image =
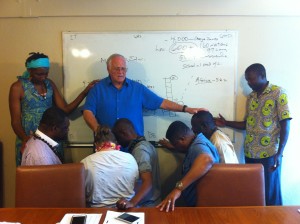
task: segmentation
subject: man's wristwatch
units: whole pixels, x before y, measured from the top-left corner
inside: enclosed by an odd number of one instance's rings
[[[182,182],[183,181],[178,181],[176,184],[175,188],[181,191],[183,190],[184,186]]]

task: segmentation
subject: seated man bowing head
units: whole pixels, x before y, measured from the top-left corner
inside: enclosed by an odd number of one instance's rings
[[[84,165],[86,170],[86,182],[85,180],[87,207],[115,207],[117,201],[121,198],[124,198],[129,201],[134,195],[134,189],[135,183],[138,177],[138,169],[137,164],[133,156],[128,153],[119,151],[120,146],[116,144],[116,140],[115,137],[111,131],[107,126],[99,126],[96,132],[95,141],[96,151],[94,154],[90,155],[81,161]]]
[[[22,156],[22,160],[21,165],[51,165],[60,164],[64,161],[62,155],[58,149],[59,144],[58,141],[66,140],[69,126],[69,120],[64,111],[56,107],[50,107],[44,112],[40,121],[38,128],[30,139],[27,141],[24,152]]]
[[[211,113],[207,111],[200,111],[195,114],[192,117],[191,121],[192,129],[196,135],[202,132],[204,136],[211,141],[218,151],[220,158],[220,163],[238,163],[238,160],[233,144],[228,136],[216,127],[214,120],[214,119]]]
[[[128,147],[129,152],[131,153],[137,162],[139,171],[140,178],[138,181],[136,188],[136,194],[131,200],[121,199],[117,202],[117,207],[120,209],[126,209],[132,207],[141,206],[145,206],[149,207],[157,205],[160,201],[160,196],[161,192],[159,167],[157,151],[153,145],[147,141],[145,139],[143,136],[138,136],[131,121],[125,118],[121,118],[116,122],[114,126],[113,131],[119,143],[124,147]]]
[[[193,132],[187,125],[180,121],[174,121],[169,127],[166,133],[166,137],[174,147],[178,151],[186,154],[183,163],[182,174],[183,176],[181,180],[177,182],[175,188],[169,194],[157,207],[162,211],[164,210],[168,212],[169,210],[173,211],[175,206],[175,202],[182,194],[188,206],[195,206],[196,202],[196,186],[197,180],[207,173],[214,163],[219,163],[219,156],[217,150],[213,144],[200,132],[196,137]]]

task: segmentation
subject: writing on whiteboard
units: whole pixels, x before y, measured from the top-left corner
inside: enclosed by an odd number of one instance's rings
[[[106,66],[107,59],[111,54],[118,53],[123,55],[127,61],[127,77],[144,85],[155,93],[164,98],[191,107],[200,107],[209,109],[216,117],[220,112],[229,119],[234,119],[237,58],[237,31],[162,31],[160,32],[79,33],[81,32],[63,33],[63,43],[64,93],[66,100],[70,103],[93,79],[101,79],[108,76]],[[190,125],[191,115],[187,113],[173,112],[160,109],[155,111],[149,110],[144,110],[144,134],[148,140],[155,141],[165,136],[166,129],[173,120],[180,120]],[[81,116],[70,122],[69,141],[74,142],[92,142],[93,134],[87,126]],[[227,129],[223,131],[232,138],[233,130]]]

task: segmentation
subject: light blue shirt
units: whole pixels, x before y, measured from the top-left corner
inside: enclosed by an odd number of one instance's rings
[[[184,177],[188,172],[189,172],[194,162],[198,156],[202,154],[206,154],[210,155],[213,160],[213,163],[219,163],[220,160],[218,152],[215,146],[201,133],[197,135],[197,136],[192,143],[188,150],[183,162],[183,168],[182,172]],[[189,185],[182,193],[188,206],[195,206],[196,204],[196,182],[197,184],[196,180],[195,182]]]

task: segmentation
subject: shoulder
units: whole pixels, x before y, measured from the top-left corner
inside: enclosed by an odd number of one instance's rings
[[[134,149],[132,150],[132,154],[135,159],[138,163],[150,163],[152,160],[157,158],[157,154],[154,147],[154,149],[152,148],[153,146],[149,143],[151,145],[145,144],[144,145],[141,141],[140,143],[136,145]]]
[[[196,144],[206,144],[209,140],[201,133],[197,135],[193,143]]]
[[[156,150],[154,146],[150,143],[147,141],[143,141],[139,142],[134,148],[133,151],[134,154],[138,153],[142,154],[143,153],[147,153],[151,154],[155,152]]]
[[[33,137],[31,137],[29,141],[26,144],[26,149],[31,152],[38,151],[43,151],[46,145],[43,141],[40,140]]]
[[[50,84],[51,86],[56,88],[56,84],[50,79],[48,77],[45,81],[46,84]]]
[[[143,84],[137,81],[127,78],[126,79],[125,81],[128,86],[137,87],[142,88],[146,88],[147,90],[147,87]]]
[[[269,84],[268,89],[269,89],[269,93],[272,94],[279,95],[287,92],[286,91],[284,88],[277,85],[271,84]]]
[[[131,153],[119,151],[114,151],[121,157],[125,157],[130,159],[134,159],[133,155]]]
[[[102,79],[93,86],[89,92],[98,90],[104,87],[105,86],[109,86],[109,85],[111,82],[109,77],[106,77]]]
[[[21,156],[25,158],[24,159],[28,161],[31,160],[38,160],[45,157],[45,153],[47,153],[47,149],[45,148],[46,144],[40,140],[33,137],[27,142],[23,155]]]
[[[22,88],[22,82],[19,78],[18,80],[13,83],[12,83],[10,88],[13,89],[18,89]]]
[[[226,139],[226,140],[230,138],[225,134],[225,133],[220,130],[216,130],[213,134],[212,137]]]
[[[191,148],[193,148],[194,153],[205,153],[210,154],[211,149],[215,149],[216,150],[215,146],[201,133],[199,134],[198,134],[191,146]]]

